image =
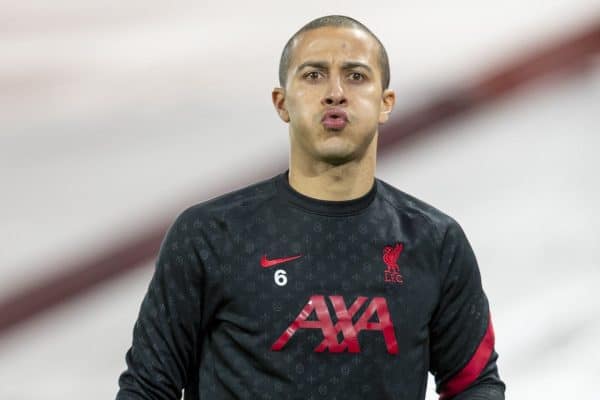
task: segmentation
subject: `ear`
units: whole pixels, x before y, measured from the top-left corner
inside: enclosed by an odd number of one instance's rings
[[[385,89],[382,95],[381,106],[381,110],[379,116],[379,123],[382,124],[386,122],[389,118],[389,116],[393,108],[396,99],[394,90],[389,89]]]
[[[275,87],[272,92],[272,101],[275,108],[280,117],[283,121],[287,123],[290,121],[289,114],[285,106],[285,90],[280,87]]]

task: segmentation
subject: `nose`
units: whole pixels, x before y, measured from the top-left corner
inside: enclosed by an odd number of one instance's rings
[[[327,106],[331,106],[346,105],[347,101],[339,78],[331,77],[326,93],[322,100],[322,104]]]

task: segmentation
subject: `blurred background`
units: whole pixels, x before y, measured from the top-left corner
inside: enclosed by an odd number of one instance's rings
[[[0,342],[0,399],[114,399],[137,313],[151,276],[160,241],[177,214],[191,205],[279,173],[287,167],[288,145],[287,128],[273,110],[269,94],[277,82],[278,57],[287,39],[308,20],[327,14],[346,14],[366,24],[384,42],[391,61],[391,85],[399,98],[390,122],[381,129],[377,177],[453,216],[462,225],[476,253],[493,314],[501,377],[508,383],[507,399],[599,399],[600,339],[600,184],[600,0],[411,2],[307,1],[210,2],[104,1],[0,2]],[[431,379],[427,399],[436,399]]]

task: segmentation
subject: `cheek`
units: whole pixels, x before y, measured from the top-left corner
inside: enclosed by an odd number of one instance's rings
[[[315,111],[313,106],[314,100],[311,98],[315,96],[308,91],[302,90],[297,90],[294,92],[294,96],[288,98],[288,110],[289,114],[297,119],[311,119]]]
[[[368,93],[370,94],[358,97],[357,108],[360,112],[360,115],[367,119],[377,118],[379,112],[380,104],[380,100],[376,93]]]

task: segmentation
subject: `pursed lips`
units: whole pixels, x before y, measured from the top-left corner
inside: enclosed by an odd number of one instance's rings
[[[325,111],[321,120],[321,121],[326,128],[333,129],[342,129],[348,122],[348,118],[347,113],[343,110],[339,108],[333,108]]]

